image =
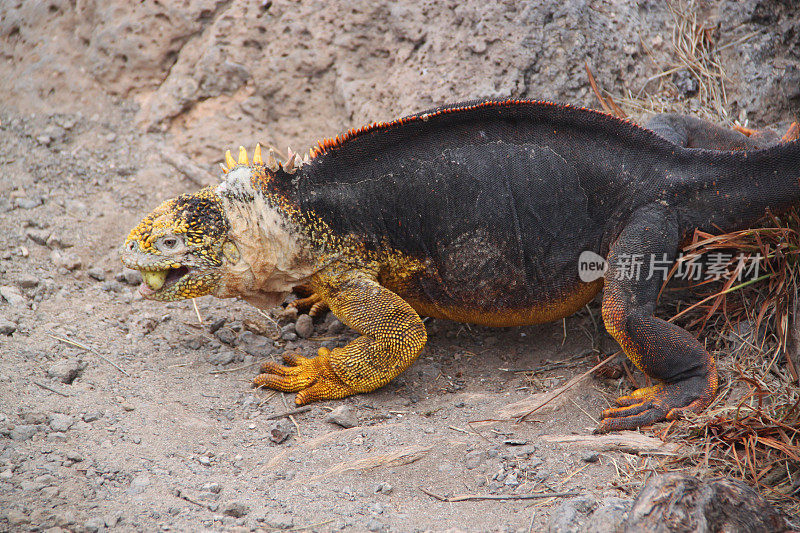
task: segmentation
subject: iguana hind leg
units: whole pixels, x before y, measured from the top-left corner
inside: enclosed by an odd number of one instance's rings
[[[690,115],[666,113],[653,116],[646,122],[644,127],[655,132],[674,143],[687,148],[698,148],[727,151],[760,149],[795,140],[800,136],[800,125],[796,122],[792,123],[787,131],[783,136],[769,129],[757,130],[735,125],[730,129]]]
[[[717,373],[713,358],[691,334],[679,327],[653,316],[657,296],[664,279],[663,270],[650,269],[651,259],[668,267],[674,259],[679,239],[677,224],[673,217],[662,206],[648,205],[636,211],[611,248],[608,259],[609,267],[606,276],[602,311],[607,330],[620,344],[631,361],[646,374],[660,383],[651,387],[642,388],[617,400],[618,407],[605,410],[596,432],[631,429],[665,420],[680,418],[685,412],[698,412],[707,407],[715,395],[717,386]],[[639,268],[634,267],[638,260]]]
[[[418,314],[399,296],[382,286],[371,275],[358,271],[319,273],[315,278],[314,289],[342,321],[362,335],[341,348],[320,351],[317,357],[286,356],[289,367],[267,362],[261,369],[265,372],[255,378],[254,385],[289,392],[298,392],[295,402],[299,405],[320,400],[341,398],[354,394],[372,391],[388,383],[412,364],[426,342],[425,328]]]
[[[298,312],[307,312],[311,317],[315,317],[328,309],[327,303],[323,301],[322,297],[317,293],[308,285],[301,285],[294,288],[293,292],[299,296],[299,297],[288,304],[288,307],[296,308]]]

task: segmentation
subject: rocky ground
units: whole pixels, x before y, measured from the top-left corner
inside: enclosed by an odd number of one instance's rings
[[[675,18],[664,2],[550,1],[526,4],[511,2],[256,2],[188,0],[184,2],[8,2],[0,5],[0,458],[0,530],[329,530],[610,531],[619,525],[658,457],[646,448],[560,442],[565,435],[589,436],[600,410],[629,386],[624,381],[589,378],[528,422],[515,425],[504,408],[535,393],[553,389],[596,364],[595,348],[611,354],[617,347],[594,325],[599,315],[596,305],[560,323],[531,327],[494,329],[428,320],[429,342],[419,360],[399,379],[376,393],[316,405],[290,417],[278,416],[294,407],[291,396],[249,389],[259,362],[289,349],[312,355],[318,347],[345,344],[352,336],[335,317],[265,317],[244,303],[206,298],[163,305],[140,299],[137,273],[121,269],[116,250],[137,220],[163,199],[213,181],[224,149],[256,142],[300,148],[350,127],[451,101],[484,96],[547,98],[596,106],[583,66],[590,64],[601,86],[617,94],[661,91],[680,108],[698,110],[707,103],[687,72],[652,79],[679,62],[672,44]],[[730,116],[760,127],[788,121],[800,111],[800,18],[789,1],[702,2],[694,11],[722,48],[717,55],[727,75],[725,109]],[[508,499],[451,501],[437,499],[467,494]],[[542,499],[513,499],[536,491],[569,495]]]

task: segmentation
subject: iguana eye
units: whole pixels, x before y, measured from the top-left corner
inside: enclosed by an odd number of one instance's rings
[[[161,242],[161,247],[166,250],[173,250],[177,248],[181,243],[180,239],[176,237],[165,237]]]

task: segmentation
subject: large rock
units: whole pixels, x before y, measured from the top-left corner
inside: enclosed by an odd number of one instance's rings
[[[742,482],[731,479],[715,479],[704,481],[680,474],[666,474],[651,478],[645,485],[623,524],[625,533],[710,533],[723,531],[757,533],[772,533],[792,530],[784,516],[754,490]]]
[[[0,62],[0,89],[19,109],[39,110],[37,98],[68,107],[103,106],[109,94],[129,97],[141,104],[137,119],[145,129],[171,131],[181,151],[209,169],[225,147],[261,141],[284,147],[290,142],[296,148],[308,147],[318,139],[373,120],[383,120],[447,102],[480,97],[548,98],[597,107],[584,70],[584,62],[592,66],[600,86],[617,93],[659,90],[659,82],[696,85],[691,79],[647,79],[681,62],[672,47],[673,16],[667,2],[623,0],[598,7],[590,0],[544,0],[540,2],[375,2],[364,0],[341,2],[276,0],[272,2],[206,0],[132,3],[122,0],[53,1],[47,2],[7,2],[0,5],[0,37],[6,61]],[[792,119],[800,99],[800,12],[785,0],[711,0],[698,7],[697,20],[707,28],[720,28],[712,37],[719,45],[734,43],[720,51],[720,62],[728,77],[726,110],[735,118],[749,118],[760,124]],[[663,91],[665,97],[696,107],[690,93]]]

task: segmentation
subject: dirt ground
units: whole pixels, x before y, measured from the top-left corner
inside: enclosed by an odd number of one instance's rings
[[[136,273],[122,270],[117,251],[132,225],[162,200],[213,181],[224,149],[260,142],[303,149],[317,139],[372,120],[382,120],[449,101],[486,96],[549,98],[596,107],[583,65],[590,63],[601,86],[621,95],[651,92],[673,100],[676,108],[698,111],[710,105],[684,73],[653,78],[679,61],[672,45],[675,16],[662,2],[553,1],[526,4],[511,2],[256,2],[188,0],[184,2],[7,2],[0,6],[0,429],[0,529],[16,531],[249,531],[253,530],[366,531],[614,531],[660,455],[589,444],[553,442],[567,436],[590,436],[601,409],[630,388],[626,381],[590,377],[526,422],[516,424],[505,407],[565,383],[619,348],[596,326],[600,313],[596,304],[562,322],[533,327],[492,329],[428,319],[429,341],[418,361],[401,378],[371,394],[317,404],[291,417],[269,418],[294,408],[293,397],[249,388],[261,361],[292,349],[311,356],[319,346],[339,346],[354,336],[329,314],[318,318],[309,331],[274,313],[269,319],[242,302],[205,299],[165,304],[141,300]],[[760,127],[783,123],[800,112],[800,18],[787,1],[700,2],[693,11],[712,31],[727,78],[724,108],[731,117]],[[457,495],[488,495],[507,499],[440,501]],[[515,495],[554,492],[563,496],[525,500]],[[661,426],[641,432],[651,437]]]

